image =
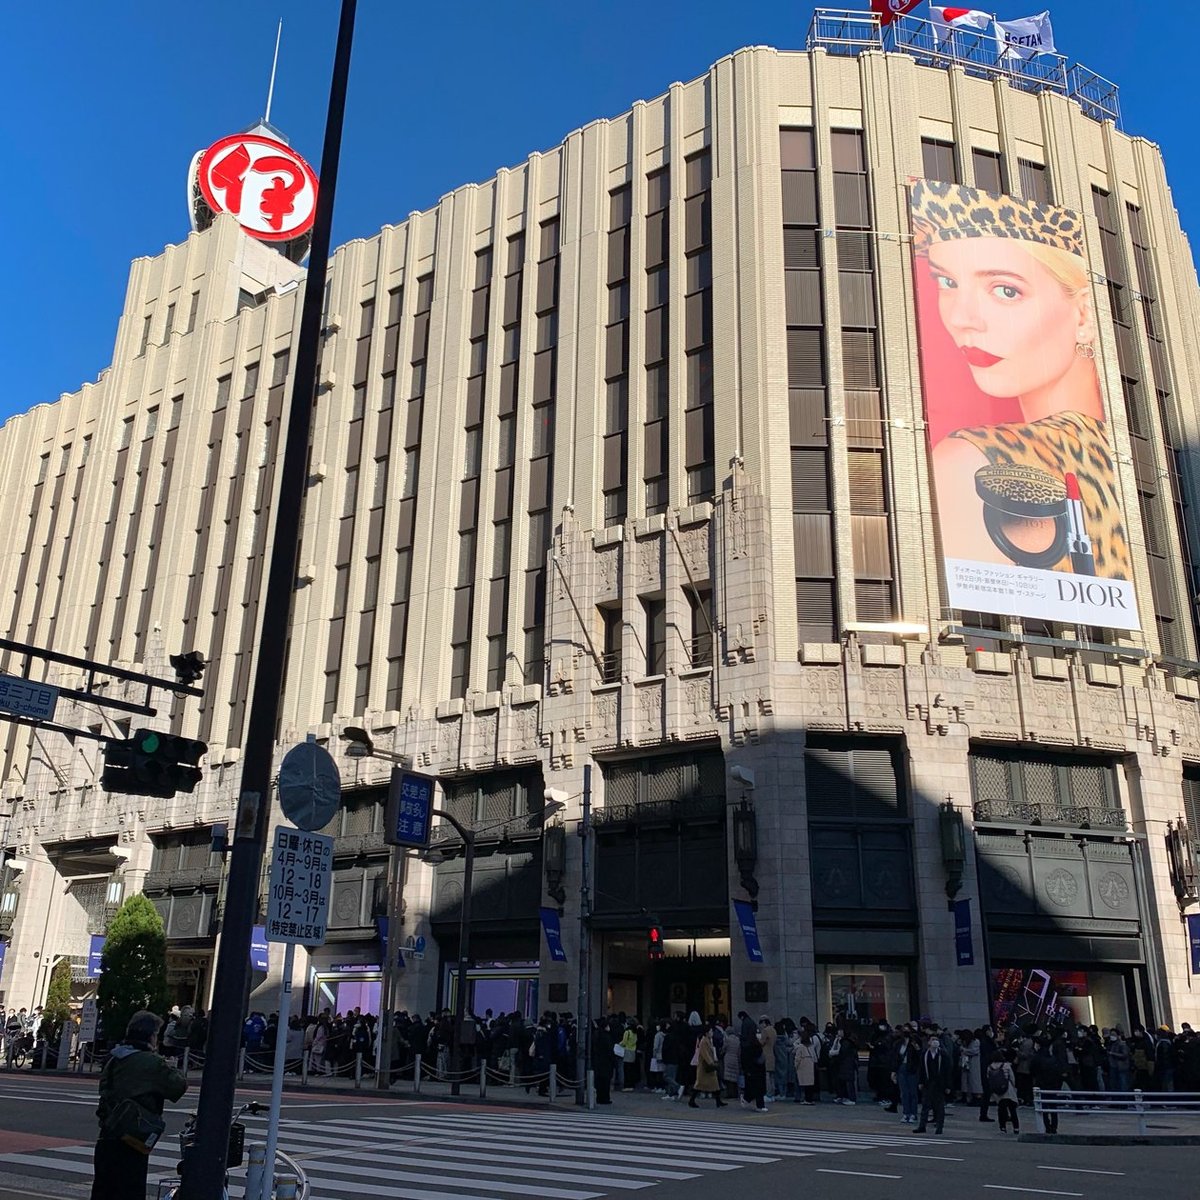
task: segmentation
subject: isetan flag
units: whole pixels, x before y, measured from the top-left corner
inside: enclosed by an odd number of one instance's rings
[[[935,34],[940,46],[948,41],[953,31],[986,31],[995,19],[991,14],[978,10],[956,7],[930,5]]]
[[[1049,10],[1033,16],[1006,21],[995,20],[996,35],[1000,57],[1021,60],[1027,60],[1037,53],[1054,53],[1056,49]]]
[[[897,17],[902,16],[912,11],[919,4],[921,0],[871,0],[871,9],[880,16],[880,22],[882,26],[890,25]]]

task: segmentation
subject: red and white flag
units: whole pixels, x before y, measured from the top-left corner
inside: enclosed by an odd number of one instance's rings
[[[931,4],[930,8],[935,34],[940,45],[948,41],[954,30],[984,32],[991,26],[993,19],[991,14],[978,10],[966,8],[945,6],[936,6]]]
[[[905,15],[917,7],[921,0],[871,0],[871,9],[880,16],[880,25],[887,27],[898,17]]]

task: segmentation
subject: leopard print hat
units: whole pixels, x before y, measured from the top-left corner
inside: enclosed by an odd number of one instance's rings
[[[989,237],[1016,239],[1057,247],[1079,256],[1083,255],[1082,227],[1078,216],[1069,210],[1046,204],[986,192],[953,183],[920,179],[912,182],[910,205],[912,215],[914,247],[916,254],[927,254],[932,242]]]

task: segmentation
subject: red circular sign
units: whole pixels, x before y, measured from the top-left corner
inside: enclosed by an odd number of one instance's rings
[[[306,233],[313,225],[318,183],[314,171],[300,155],[279,141],[257,133],[231,135],[214,143],[201,156],[198,166],[198,182],[204,199],[213,211],[231,213],[247,233],[259,239],[269,241],[289,241]]]

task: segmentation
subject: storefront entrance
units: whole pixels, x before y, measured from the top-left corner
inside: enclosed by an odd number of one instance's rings
[[[596,949],[601,961],[605,989],[603,1003],[606,1014],[624,1014],[645,1023],[695,1011],[705,1018],[712,1016],[730,1016],[730,973],[729,938],[706,932],[691,936],[679,936],[668,930],[664,942],[664,958],[652,962],[647,956],[646,930],[601,934]]]
[[[520,1012],[526,1020],[536,1021],[540,1015],[538,1007],[539,993],[539,964],[535,962],[481,962],[468,969],[467,1011],[482,1017],[490,1010],[495,1017],[503,1013]],[[457,965],[451,962],[444,965],[444,995],[448,998],[445,1007],[454,1009],[457,993]]]
[[[382,984],[382,970],[380,964],[333,964],[332,967],[315,971],[310,1013],[318,1015],[328,1009],[333,1015],[346,1014],[357,1008],[363,1014],[379,1015]]]
[[[186,952],[167,950],[167,978],[168,992],[172,1005],[207,1008],[209,977],[212,964],[212,953]]]

